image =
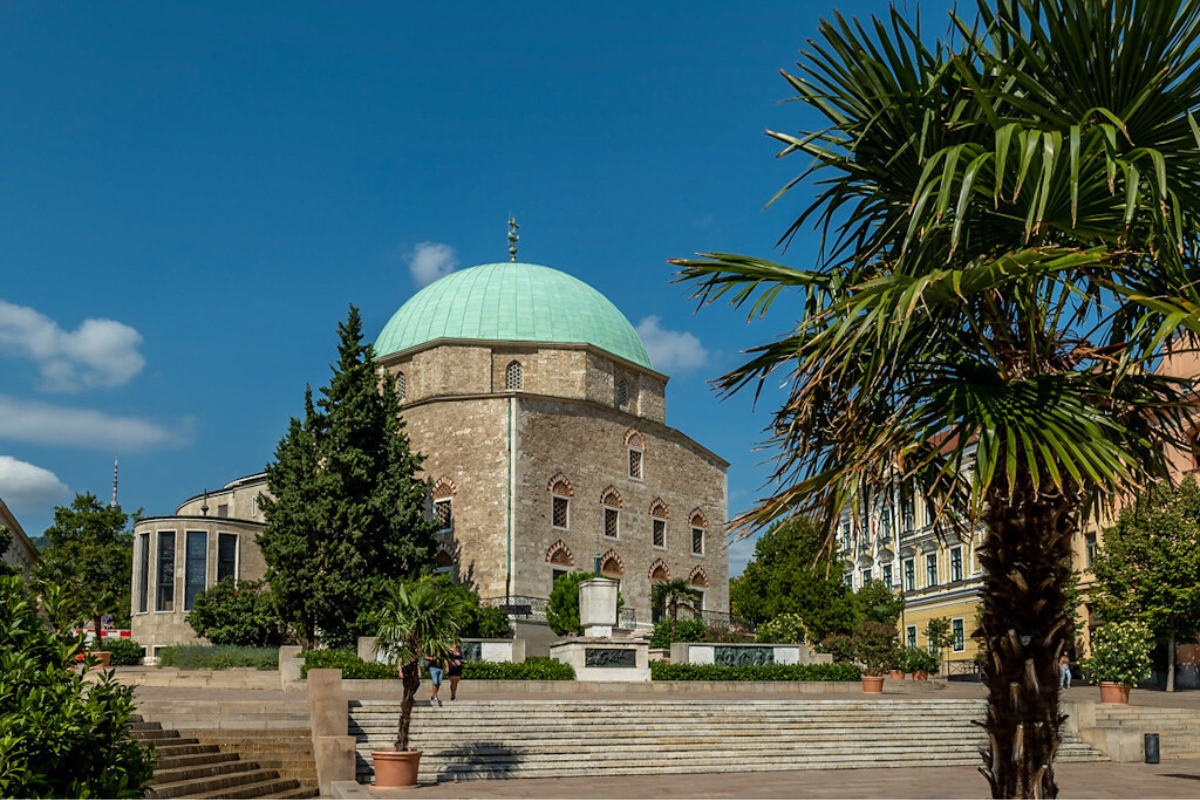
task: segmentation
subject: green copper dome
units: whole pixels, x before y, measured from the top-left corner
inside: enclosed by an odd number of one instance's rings
[[[543,266],[515,261],[483,265],[451,273],[426,287],[404,304],[392,317],[374,342],[377,358],[442,338],[588,344],[652,370],[650,359],[634,327],[607,298],[583,282],[563,272]]]

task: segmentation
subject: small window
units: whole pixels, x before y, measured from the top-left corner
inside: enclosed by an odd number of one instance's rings
[[[435,516],[439,523],[439,532],[452,531],[454,526],[452,502],[452,498],[442,498],[434,501],[434,510]]]
[[[694,527],[691,529],[692,549],[692,555],[704,555],[705,547],[705,529],[700,527]]]
[[[618,384],[616,390],[616,405],[619,407],[623,407],[628,404],[629,396],[628,386],[625,380],[621,380]]]
[[[907,593],[915,591],[915,559],[907,559],[903,561],[904,589]]]
[[[937,553],[930,553],[926,555],[926,587],[934,587],[938,585],[938,574]]]
[[[952,621],[952,648],[954,652],[963,652],[965,649],[965,631],[964,618],[954,618]]]
[[[892,534],[892,513],[890,508],[883,508],[880,514],[879,523],[879,536],[881,541],[886,542],[891,540]]]
[[[881,568],[883,582],[889,589],[893,588],[893,569],[891,564],[884,564]]]
[[[906,499],[903,504],[903,531],[908,534],[914,530],[914,505],[912,499]]]
[[[174,531],[158,532],[157,555],[156,611],[174,611],[175,555],[176,535]]]
[[[841,543],[841,547],[844,552],[848,552],[851,548],[851,528],[849,522],[844,522],[839,525]]]
[[[872,577],[872,570],[868,568],[866,569],[862,569],[860,573],[861,586],[864,587],[871,581]]]
[[[666,521],[662,519],[652,519],[652,543],[655,548],[666,549]]]
[[[908,647],[917,647],[917,625],[908,625],[906,628],[906,642]]]
[[[1085,535],[1085,550],[1087,570],[1093,572],[1095,560],[1097,555],[1097,535],[1093,533]]]
[[[406,384],[406,377],[405,372],[401,371],[396,374],[395,383],[395,388],[397,399],[403,402],[406,398],[407,385]]]
[[[853,581],[851,572],[846,572],[843,576],[843,582],[846,587],[852,588]]]
[[[566,497],[555,495],[552,498],[552,526],[561,529],[569,529],[569,510],[570,500]]]
[[[508,364],[505,374],[505,386],[507,391],[516,391],[522,389],[522,367],[519,361],[513,361]]]
[[[258,515],[259,511],[258,500],[258,496],[256,495],[251,498],[251,516],[253,517]]]
[[[138,578],[138,608],[140,614],[148,612],[149,596],[150,539],[149,533],[143,533],[138,536],[139,555]]]
[[[217,582],[228,577],[237,579],[237,565],[238,535],[229,533],[218,533],[217,576]]]
[[[963,580],[963,570],[962,547],[955,547],[950,550],[950,581],[955,582]]]
[[[207,565],[208,533],[204,531],[186,531],[186,540],[184,611],[190,611],[194,608],[195,598],[206,587]]]
[[[217,516],[220,518],[229,518],[229,504],[219,504],[217,510]]]
[[[638,480],[642,480],[643,476],[643,453],[639,450],[631,448],[628,450],[629,456],[629,477]]]
[[[614,539],[619,538],[619,510],[615,508],[604,507],[604,537]]]
[[[570,570],[556,567],[552,567],[552,584],[557,582],[561,579],[571,574]]]

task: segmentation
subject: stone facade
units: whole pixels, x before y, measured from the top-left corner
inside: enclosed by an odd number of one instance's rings
[[[7,551],[2,554],[5,563],[20,569],[23,575],[27,577],[30,571],[39,559],[36,549],[20,524],[4,502],[0,499],[0,528],[6,528],[11,535],[12,539]]]

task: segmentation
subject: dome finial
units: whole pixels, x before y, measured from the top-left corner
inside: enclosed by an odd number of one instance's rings
[[[514,217],[510,214],[508,222],[509,230],[507,238],[509,242],[508,250],[510,257],[510,262],[516,262],[517,250],[516,242],[520,239],[516,232],[520,228],[516,222]]]

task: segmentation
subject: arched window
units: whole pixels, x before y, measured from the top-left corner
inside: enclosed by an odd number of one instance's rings
[[[704,569],[700,567],[696,567],[691,571],[689,583],[692,589],[697,593],[698,597],[696,608],[702,611],[706,608],[705,599],[710,584]]]
[[[631,428],[626,434],[625,439],[628,455],[628,474],[631,479],[644,480],[644,457],[646,442],[644,435],[635,428]]]
[[[406,400],[406,375],[402,370],[396,373],[395,382],[395,389],[398,400],[402,402]]]
[[[435,565],[434,574],[452,573],[457,560],[455,553],[448,545],[443,544],[438,549],[435,555]]]
[[[552,584],[572,572],[576,564],[574,557],[568,546],[560,539],[550,546],[547,551],[546,560],[551,566],[551,574]]]
[[[522,367],[519,361],[513,361],[508,364],[505,374],[505,388],[509,391],[516,391],[522,389]]]
[[[629,394],[628,385],[625,380],[620,380],[616,388],[616,405],[619,407],[623,407],[627,405],[629,400]]]
[[[551,486],[552,513],[551,517],[552,527],[565,530],[570,529],[570,505],[572,493],[569,483],[563,481],[558,481]]]
[[[602,493],[603,521],[603,534],[605,538],[619,539],[621,502],[619,493],[611,485]]]
[[[452,531],[454,527],[453,500],[456,490],[455,482],[448,477],[442,476],[434,483],[431,491],[433,503],[434,518],[439,522],[439,532],[445,532]]]
[[[622,580],[625,573],[625,569],[622,558],[611,548],[601,557],[601,575],[619,582]]]
[[[660,498],[651,503],[650,512],[652,530],[651,531],[652,546],[657,549],[666,549],[666,531],[669,514],[666,504]]]
[[[691,538],[691,551],[693,555],[702,556],[705,554],[705,544],[707,523],[705,517],[699,509],[695,509],[690,516]]]
[[[648,576],[651,584],[665,582],[670,582],[670,571],[662,559],[656,559],[651,565]]]

